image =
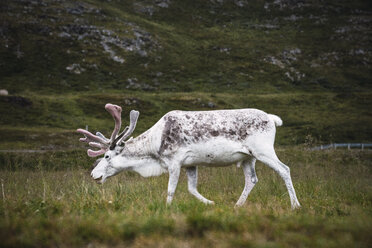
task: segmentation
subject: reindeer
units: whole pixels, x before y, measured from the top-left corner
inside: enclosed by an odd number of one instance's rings
[[[104,154],[103,158],[99,159],[91,173],[92,178],[99,183],[104,183],[106,179],[117,174],[122,171],[135,171],[144,177],[155,176],[168,172],[169,176],[167,200],[167,205],[171,204],[178,183],[180,172],[182,167],[186,168],[189,192],[205,204],[214,204],[214,202],[207,199],[198,192],[197,187],[198,172],[197,166],[217,167],[222,166],[228,166],[235,163],[243,169],[245,180],[245,185],[242,193],[235,206],[242,206],[253,188],[258,181],[255,170],[255,161],[259,160],[277,172],[284,181],[288,191],[293,209],[300,207],[291,179],[289,167],[280,161],[276,155],[274,145],[276,126],[282,126],[282,121],[278,116],[266,113],[260,110],[253,109],[199,111],[172,111],[167,113],[154,125],[136,138],[130,137],[134,130],[140,113],[134,110],[130,111],[130,124],[119,134],[121,127],[121,106],[106,103],[105,108],[113,117],[115,122],[115,127],[109,139],[99,132],[95,135],[84,129],[76,130],[86,137],[79,140],[99,149],[95,151],[88,149],[88,156],[95,157]]]

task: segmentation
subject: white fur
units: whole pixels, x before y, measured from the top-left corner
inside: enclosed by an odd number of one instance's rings
[[[206,166],[210,167],[221,166],[228,166],[235,163],[242,166],[245,177],[245,186],[236,206],[243,205],[250,192],[258,181],[255,170],[255,161],[259,160],[275,170],[282,177],[288,190],[291,201],[292,208],[300,207],[295,192],[290,175],[289,168],[278,159],[273,148],[276,130],[275,126],[282,126],[282,120],[277,116],[254,109],[242,109],[238,110],[195,111],[170,111],[151,128],[141,135],[126,142],[124,148],[118,146],[113,150],[107,151],[104,157],[92,172],[92,177],[103,183],[107,178],[116,174],[123,170],[133,170],[145,177],[156,176],[168,171],[169,177],[167,203],[171,204],[177,185],[181,167],[185,167],[187,171],[189,192],[206,204],[213,204],[213,202],[203,197],[197,190],[197,166]]]
[[[283,122],[282,122],[281,118],[276,115],[270,114],[268,114],[269,118],[274,121],[274,122],[276,126],[282,126]]]
[[[159,176],[160,175],[167,172],[168,171],[157,163],[150,163],[142,166],[133,167],[133,169],[132,170],[138,173],[143,177]]]

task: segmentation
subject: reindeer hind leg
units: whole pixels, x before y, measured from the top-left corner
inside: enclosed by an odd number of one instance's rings
[[[258,181],[255,170],[255,165],[256,159],[252,157],[242,162],[242,168],[244,173],[245,179],[245,186],[241,195],[235,206],[235,207],[239,207],[243,205],[245,203],[248,196],[251,191],[255,185]]]
[[[264,150],[262,150],[254,155],[257,159],[270,167],[275,171],[278,173],[285,183],[286,186],[290,197],[292,209],[300,208],[301,207],[296,195],[291,178],[290,173],[290,168],[279,160],[275,152],[273,146],[272,148]]]

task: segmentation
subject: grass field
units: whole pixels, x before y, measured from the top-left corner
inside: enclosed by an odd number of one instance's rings
[[[237,210],[233,207],[239,197],[244,185],[242,171],[234,166],[225,168],[201,168],[199,175],[199,189],[202,194],[216,202],[214,206],[203,205],[187,192],[185,172],[183,172],[173,203],[167,208],[165,203],[168,175],[145,179],[134,173],[123,173],[109,180],[103,185],[97,185],[89,176],[91,161],[87,161],[84,151],[52,153],[48,155],[48,164],[38,155],[1,155],[2,164],[1,175],[2,198],[0,202],[0,247],[117,247],[121,246],[138,247],[199,247],[203,245],[207,247],[370,247],[372,243],[372,192],[371,188],[372,172],[372,153],[368,151],[352,150],[337,150],[312,152],[302,147],[278,149],[279,158],[290,166],[293,180],[302,208],[291,212],[289,198],[283,182],[278,175],[261,163],[257,164],[258,183],[251,193],[246,204]]]
[[[307,148],[322,144],[372,141],[372,50],[372,4],[364,0],[347,1],[331,0],[322,1],[254,0],[245,1],[195,0],[117,0],[110,1],[74,0],[1,0],[0,5],[0,89],[8,89],[9,95],[0,95],[0,247],[279,247],[372,247],[372,150],[345,150],[311,151]],[[282,180],[271,170],[258,162],[257,169],[259,182],[242,208],[233,209],[244,187],[242,171],[234,166],[226,168],[201,168],[199,174],[199,189],[202,194],[217,203],[213,206],[205,206],[187,192],[184,171],[171,207],[165,205],[168,176],[145,179],[134,173],[123,173],[101,185],[95,184],[89,175],[93,160],[87,157],[84,144],[79,144],[76,128],[86,128],[109,135],[113,127],[113,120],[103,107],[109,102],[123,107],[123,126],[129,122],[128,112],[133,109],[141,111],[134,137],[145,131],[170,110],[199,110],[255,108],[280,116],[284,124],[278,129],[275,142],[280,159],[290,166],[293,181],[302,209],[291,211],[289,197]],[[38,151],[26,154],[18,150]]]

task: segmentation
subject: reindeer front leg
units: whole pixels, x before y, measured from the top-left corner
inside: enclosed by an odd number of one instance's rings
[[[180,165],[175,165],[170,167],[169,166],[168,172],[169,170],[169,175],[168,190],[167,201],[167,205],[170,205],[173,199],[173,198],[178,182],[181,168]]]
[[[193,166],[192,167],[188,167],[186,170],[188,179],[188,188],[189,192],[193,195],[199,200],[206,204],[214,204],[214,202],[210,200],[207,199],[200,194],[197,189],[197,180],[198,178],[197,167]]]

